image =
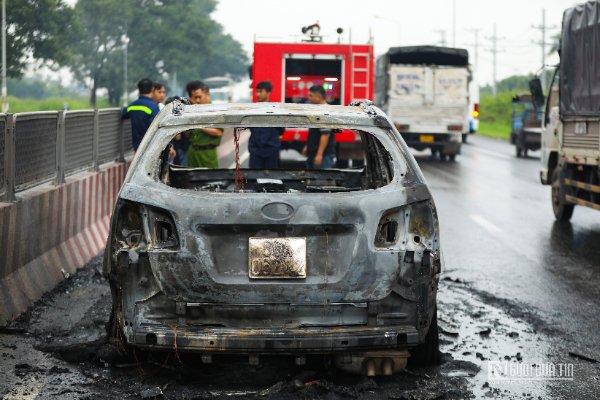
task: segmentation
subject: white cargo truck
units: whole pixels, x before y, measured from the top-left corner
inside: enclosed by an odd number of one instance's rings
[[[462,138],[469,133],[472,115],[470,93],[471,72],[468,60],[468,52],[463,49],[429,46],[391,47],[388,52],[378,58],[376,68],[376,84],[375,103],[390,117],[408,145],[418,150],[431,149],[433,155],[438,154],[442,160],[447,158],[453,161],[460,152]]]

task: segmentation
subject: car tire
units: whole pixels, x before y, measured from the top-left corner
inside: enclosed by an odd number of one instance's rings
[[[449,161],[454,162],[456,161],[456,154],[450,154],[449,156],[448,154]]]
[[[440,365],[441,361],[441,354],[439,350],[439,334],[437,314],[437,309],[436,307],[431,321],[430,326],[425,338],[425,341],[409,351],[411,355],[408,360],[408,367],[419,367]]]
[[[564,187],[560,185],[560,180],[561,168],[555,168],[552,175],[551,184],[552,190],[551,194],[552,198],[552,206],[555,217],[558,221],[569,221],[573,214],[575,204],[567,204],[564,200]]]
[[[522,149],[518,146],[516,146],[516,157],[519,158],[522,156]]]

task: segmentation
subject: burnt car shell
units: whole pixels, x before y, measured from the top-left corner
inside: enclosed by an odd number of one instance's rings
[[[209,358],[215,354],[286,354],[300,356],[313,353],[334,355],[338,366],[352,372],[387,375],[403,368],[412,349],[428,341],[429,326],[436,324],[436,294],[441,265],[439,229],[435,204],[417,164],[386,115],[369,103],[346,107],[267,103],[195,106],[174,103],[167,106],[152,123],[129,170],[114,208],[103,271],[109,277],[113,299],[113,332],[131,346],[149,349],[173,349],[203,353]],[[171,183],[184,176],[185,183],[208,175],[231,179],[235,171],[178,168],[167,165],[165,148],[177,133],[199,126],[240,128],[273,126],[316,127],[355,129],[365,133],[367,165],[380,165],[378,176],[371,170],[366,187],[339,191],[325,189],[310,193],[303,191],[274,192],[197,190]],[[305,252],[304,276],[252,276],[251,245],[273,259],[276,246],[290,252],[284,240],[292,237]],[[334,182],[338,179],[355,179],[356,172],[340,170],[241,171],[247,182],[260,177]],[[262,250],[260,239],[267,239],[274,249]]]

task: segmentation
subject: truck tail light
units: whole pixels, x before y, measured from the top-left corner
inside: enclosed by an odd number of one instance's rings
[[[410,129],[410,125],[406,124],[395,124],[396,129],[400,132],[408,132]]]
[[[472,114],[474,118],[478,118],[480,114],[479,111],[479,104],[475,102]]]
[[[448,125],[447,127],[448,131],[455,132],[462,132],[463,128],[463,126],[459,124],[460,125]]]

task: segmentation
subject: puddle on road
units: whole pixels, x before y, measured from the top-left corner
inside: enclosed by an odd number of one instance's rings
[[[471,379],[473,393],[476,398],[516,398],[547,399],[552,391],[548,381],[516,380],[508,381],[489,379],[490,362],[518,366],[522,366],[549,362],[548,357],[550,350],[548,338],[534,330],[531,323],[511,316],[504,310],[491,302],[489,298],[484,300],[467,285],[451,278],[443,278],[438,295],[438,306],[441,352],[450,353],[457,360],[472,362],[480,367],[481,371]]]

